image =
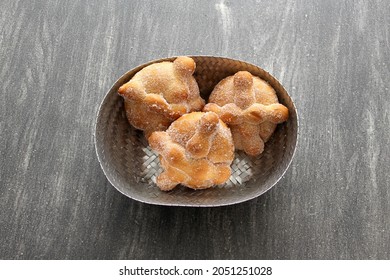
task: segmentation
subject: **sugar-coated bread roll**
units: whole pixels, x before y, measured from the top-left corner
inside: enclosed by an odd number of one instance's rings
[[[202,109],[206,112],[215,112],[231,129],[235,147],[238,150],[242,150],[249,155],[255,156],[261,154],[264,149],[264,145],[273,133],[277,125],[287,120],[289,115],[288,108],[278,102],[278,99],[274,89],[268,83],[246,71],[241,71],[224,79],[216,85],[209,98],[209,103]]]
[[[163,131],[167,129],[172,122],[184,114],[190,112],[202,110],[205,103],[200,96],[197,83],[193,76],[196,66],[194,60],[189,57],[178,57],[172,62],[164,62],[152,64],[144,68],[134,75],[131,80],[119,88],[118,93],[124,97],[126,114],[129,122],[136,128],[144,131],[147,138],[153,131]]]
[[[159,153],[160,163],[164,170],[157,178],[157,184],[161,190],[172,190],[176,185],[181,184],[194,189],[203,189],[226,182],[229,178],[231,174],[230,164],[232,163],[234,156],[234,146],[232,136],[230,131],[226,124],[221,121],[215,113],[193,112],[182,116],[171,124],[167,131],[161,131],[153,132],[148,139],[150,145],[152,149]]]

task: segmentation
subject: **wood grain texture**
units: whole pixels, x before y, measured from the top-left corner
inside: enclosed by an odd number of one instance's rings
[[[5,259],[390,259],[390,128],[390,59],[390,1],[244,1],[104,1],[38,1],[6,0],[0,2],[0,153],[0,258]],[[135,66],[153,59],[181,54],[228,56],[257,64],[278,78],[296,102],[300,118],[300,135],[297,153],[291,167],[277,186],[263,196],[242,204],[218,208],[174,208],[145,205],[126,198],[110,186],[101,170],[95,154],[93,139],[94,122],[98,107],[105,93],[120,75]]]

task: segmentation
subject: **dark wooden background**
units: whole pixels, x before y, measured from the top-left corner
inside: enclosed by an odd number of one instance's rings
[[[390,150],[389,146],[390,132],[390,1],[205,1],[37,1],[1,0],[0,5],[0,153],[0,258],[5,259],[390,259]],[[251,62],[267,70],[280,80],[296,102],[300,118],[300,132],[299,145],[292,165],[281,181],[265,195],[241,204],[217,208],[180,208],[146,205],[124,197],[109,184],[99,166],[93,142],[94,121],[100,102],[110,87],[119,76],[136,65],[158,58],[184,54],[226,56]]]

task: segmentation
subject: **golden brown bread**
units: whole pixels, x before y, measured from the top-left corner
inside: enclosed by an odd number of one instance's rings
[[[194,73],[196,65],[193,59],[189,57],[178,57],[172,62],[164,62],[152,64],[144,68],[134,75],[131,80],[119,88],[118,93],[124,97],[126,114],[129,122],[136,128],[143,130],[147,138],[153,131],[166,130],[173,121],[186,113],[202,110],[205,103],[199,94],[199,88],[192,74]]]
[[[218,117],[215,113],[193,112],[182,116],[171,124],[167,131],[163,131],[153,132],[148,139],[150,146],[159,153],[160,161],[164,171],[157,177],[157,184],[161,190],[172,190],[176,185],[181,184],[194,189],[203,189],[226,182],[229,178],[231,174],[230,164],[232,163],[234,156],[234,145],[230,130]]]
[[[261,154],[264,149],[264,145],[273,133],[278,123],[282,123],[288,119],[288,108],[279,103],[274,89],[266,82],[246,71],[241,71],[224,79],[215,87],[209,98],[209,103],[202,109],[207,112],[214,112],[230,127],[234,142],[235,148],[239,150],[244,150],[247,154],[255,156]]]

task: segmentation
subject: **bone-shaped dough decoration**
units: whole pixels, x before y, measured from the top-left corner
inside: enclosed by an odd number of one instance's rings
[[[224,79],[216,86],[210,96],[208,104],[204,107],[203,111],[216,113],[231,129],[236,150],[244,150],[247,154],[255,156],[261,154],[264,149],[264,144],[270,137],[274,131],[277,124],[284,122],[288,119],[288,108],[279,103],[274,89],[266,83],[266,82],[246,71],[241,71]]]
[[[171,124],[167,131],[163,131],[153,132],[148,139],[149,143],[153,150],[159,153],[161,165],[164,170],[158,177],[156,182],[160,189],[165,191],[172,190],[176,185],[181,184],[194,189],[203,189],[226,182],[229,178],[231,174],[230,165],[234,157],[234,149],[233,140],[229,129],[218,117],[215,113],[193,112],[182,116]]]

